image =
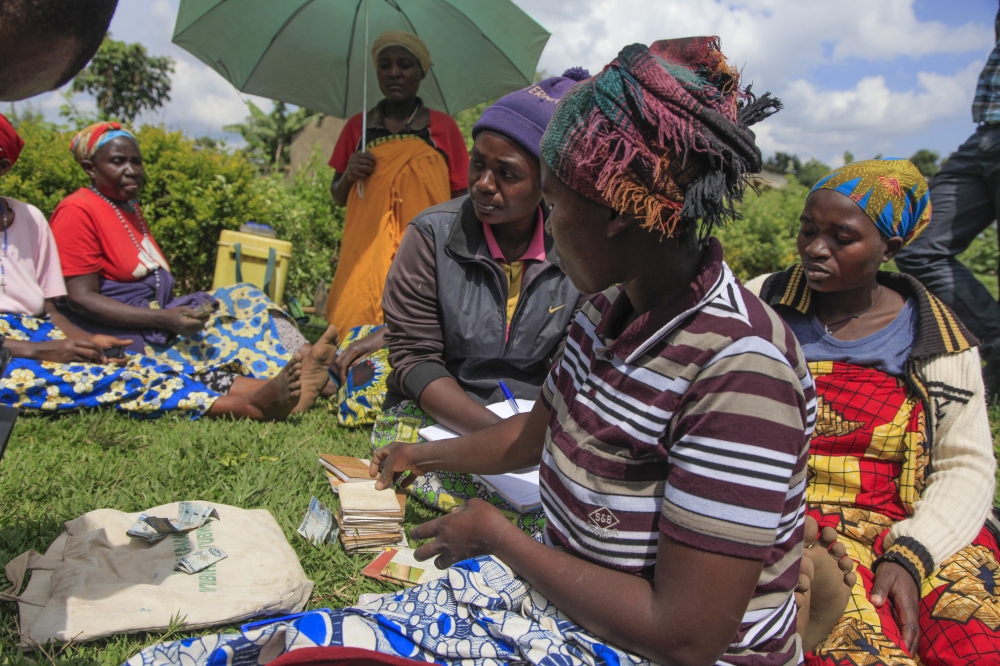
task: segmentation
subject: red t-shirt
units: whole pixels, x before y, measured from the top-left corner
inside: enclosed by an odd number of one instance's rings
[[[449,115],[429,108],[430,117],[429,132],[434,145],[445,154],[448,163],[450,187],[452,191],[467,191],[468,185],[469,153],[463,136],[455,120]],[[349,156],[357,151],[361,137],[362,117],[360,113],[350,118],[341,132],[329,163],[339,174],[345,172]]]
[[[50,226],[57,244],[64,277],[94,274],[120,282],[134,282],[144,277],[158,265],[169,271],[169,266],[161,250],[151,235],[144,239],[142,226],[138,216],[119,206],[119,211],[133,233],[131,238],[110,204],[87,188],[82,188],[63,199],[52,214]],[[141,244],[142,252],[135,246]]]

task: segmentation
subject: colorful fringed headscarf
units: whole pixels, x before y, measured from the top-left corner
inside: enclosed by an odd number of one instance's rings
[[[657,41],[650,48],[638,43],[626,47],[600,74],[574,87],[561,101],[542,141],[542,156],[556,175],[575,191],[618,212],[632,214],[644,220],[643,226],[672,237],[680,221],[702,220],[706,232],[736,216],[733,203],[740,200],[747,183],[746,176],[761,169],[761,155],[749,126],[782,108],[780,102],[766,93],[759,99],[739,86],[739,73],[727,64],[716,36]]]
[[[134,135],[122,128],[121,124],[116,122],[100,122],[88,126],[76,134],[71,143],[70,149],[78,163],[87,160],[91,160],[98,150],[105,144],[115,138],[125,136],[135,140]]]
[[[932,210],[927,183],[922,174],[909,160],[896,158],[855,162],[844,166],[823,177],[811,190],[828,189],[842,193],[856,202],[884,235],[890,238],[899,236],[907,245],[922,232],[929,222]]]

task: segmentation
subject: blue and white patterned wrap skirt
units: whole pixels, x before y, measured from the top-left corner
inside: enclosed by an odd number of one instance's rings
[[[335,646],[358,647],[419,661],[451,665],[484,666],[527,662],[543,666],[623,665],[648,664],[647,660],[627,653],[595,637],[576,625],[496,558],[485,556],[461,562],[450,568],[445,577],[358,606],[331,612],[317,610],[294,620],[267,625],[241,633],[220,634],[161,643],[145,648],[126,662],[126,666],[258,666],[298,648]]]

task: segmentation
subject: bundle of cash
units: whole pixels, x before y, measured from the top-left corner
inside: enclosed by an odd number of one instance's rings
[[[370,552],[380,552],[384,546],[403,545],[407,544],[402,525],[405,512],[406,494],[396,493],[394,489],[375,490],[375,480],[346,483],[339,486],[340,506],[337,513],[337,521],[340,527],[340,539],[347,553]]]
[[[219,548],[215,547],[210,547],[190,554],[183,557],[176,562],[174,569],[187,574],[192,574],[197,573],[226,558],[228,554]]]
[[[317,498],[313,496],[308,509],[297,531],[302,537],[317,545],[336,540],[335,530],[333,526],[333,516],[329,509],[322,504]]]
[[[157,542],[170,534],[186,532],[200,527],[211,518],[220,519],[215,507],[192,502],[180,502],[178,509],[178,518],[171,519],[141,514],[135,524],[126,531],[129,536],[141,538],[151,543]]]

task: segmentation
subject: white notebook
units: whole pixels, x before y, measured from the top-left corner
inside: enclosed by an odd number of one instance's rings
[[[429,441],[435,441],[458,437],[458,434],[443,426],[437,424],[419,429],[419,435]],[[495,403],[487,406],[487,409],[504,419],[514,415],[511,407],[506,401]],[[529,413],[533,408],[535,401],[532,400],[516,399],[520,413]]]
[[[539,489],[539,466],[500,475],[474,475],[499,494],[517,509],[521,513],[530,511],[541,506],[541,501]]]
[[[522,513],[542,506],[539,491],[539,468],[536,466],[525,470],[498,475],[475,475]],[[438,424],[419,429],[419,434],[426,440],[435,441],[458,437],[457,433]],[[505,419],[513,415],[513,410],[507,402],[503,401],[486,406],[490,411]],[[531,412],[535,401],[518,399],[517,403],[521,414]]]

